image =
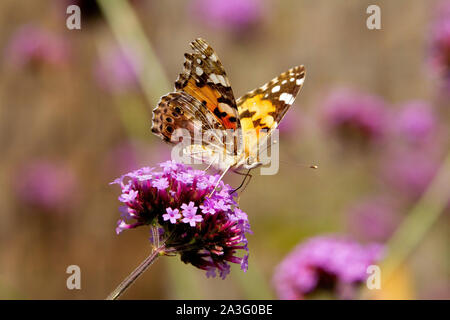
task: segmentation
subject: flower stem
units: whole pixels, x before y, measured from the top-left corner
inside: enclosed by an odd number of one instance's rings
[[[164,244],[152,251],[152,252],[140,265],[121,282],[114,291],[111,292],[105,300],[115,300],[121,296],[137,279],[140,276],[152,265],[159,256],[164,255],[165,251],[165,246]]]

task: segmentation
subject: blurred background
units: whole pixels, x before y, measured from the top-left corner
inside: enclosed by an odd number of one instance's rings
[[[204,272],[182,263],[178,257],[163,257],[123,296],[127,299],[277,299],[272,278],[276,267],[297,244],[317,235],[342,234],[365,244],[375,242],[387,245],[386,263],[394,260],[391,280],[369,298],[402,299],[450,299],[449,282],[449,178],[450,70],[450,1],[399,0],[395,1],[268,0],[110,1],[3,1],[0,8],[0,299],[104,299],[151,251],[147,227],[115,235],[120,189],[108,183],[124,173],[142,166],[154,166],[170,157],[170,148],[150,132],[152,111],[161,96],[169,92],[182,68],[183,54],[190,51],[189,42],[198,37],[206,39],[217,52],[229,76],[236,98],[263,84],[293,66],[303,64],[307,71],[305,86],[280,126],[280,170],[276,176],[258,176],[258,170],[240,198],[240,208],[248,213],[254,234],[249,236],[249,271],[245,274],[235,265],[227,280],[207,279]],[[66,289],[66,267],[74,264],[81,267],[81,290]],[[366,8],[373,3],[381,6],[381,30],[368,30]],[[68,30],[66,8],[72,3],[81,7],[81,30]],[[242,177],[231,174],[224,180],[237,187]],[[318,170],[308,169],[311,164],[318,165]]]

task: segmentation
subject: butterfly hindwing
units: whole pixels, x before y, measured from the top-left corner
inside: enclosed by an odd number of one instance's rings
[[[226,129],[236,129],[240,127],[236,103],[229,80],[221,63],[217,55],[211,47],[203,39],[196,39],[190,44],[194,52],[190,54],[186,52],[183,72],[180,74],[175,83],[175,87],[177,91],[183,91],[195,98],[207,108]]]
[[[176,129],[186,129],[192,137],[196,136],[195,131],[202,132],[212,129],[224,129],[212,114],[195,98],[184,92],[173,92],[161,97],[157,107],[153,111],[152,132],[167,142],[174,144],[179,142],[174,135]]]

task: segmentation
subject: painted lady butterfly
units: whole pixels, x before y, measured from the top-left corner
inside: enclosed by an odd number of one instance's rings
[[[202,39],[197,39],[190,44],[194,52],[185,54],[184,70],[179,76],[175,83],[175,91],[161,97],[157,107],[153,111],[152,132],[167,142],[174,144],[179,143],[181,139],[175,133],[177,129],[188,130],[194,139],[182,150],[191,157],[199,159],[225,172],[229,169],[236,170],[240,168],[251,169],[261,165],[259,157],[261,142],[270,136],[294,101],[303,84],[305,76],[305,70],[303,66],[297,66],[285,72],[259,88],[249,92],[240,98],[235,100],[230,83],[223,67],[217,55],[211,47]],[[195,138],[194,130],[206,131],[210,130],[214,133],[207,138],[203,135],[199,138]],[[231,149],[225,141],[231,137],[233,141]],[[218,136],[217,132],[224,134]]]

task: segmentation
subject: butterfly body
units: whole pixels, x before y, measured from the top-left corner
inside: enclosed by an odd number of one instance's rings
[[[261,165],[260,153],[263,148],[267,147],[268,139],[294,101],[303,84],[305,73],[304,66],[294,67],[259,88],[253,90],[236,100],[224,69],[217,55],[211,47],[202,39],[197,39],[190,44],[194,51],[192,54],[185,53],[184,69],[175,82],[176,91],[163,96],[153,111],[152,132],[168,143],[177,144],[183,141],[177,133],[180,129],[186,131],[190,134],[190,142],[183,147],[183,153],[191,158],[198,159],[223,171],[230,169],[237,170],[241,168],[252,169]]]

